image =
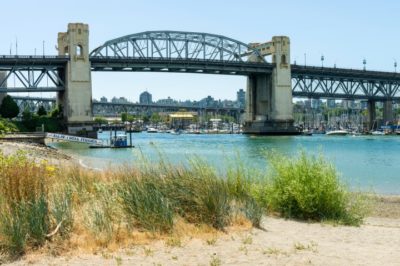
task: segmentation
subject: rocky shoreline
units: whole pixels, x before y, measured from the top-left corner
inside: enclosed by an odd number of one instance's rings
[[[0,151],[5,155],[11,155],[16,153],[20,151],[24,152],[28,157],[33,159],[36,161],[42,161],[44,160],[52,164],[57,165],[63,165],[67,164],[76,163],[76,159],[70,156],[63,153],[58,150],[42,144],[33,143],[25,142],[19,142],[3,141],[2,142],[0,138]]]

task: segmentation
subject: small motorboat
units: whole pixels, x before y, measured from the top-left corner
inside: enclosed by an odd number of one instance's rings
[[[147,133],[158,133],[158,130],[154,128],[148,128],[147,131]]]
[[[326,132],[326,135],[335,136],[344,136],[349,134],[350,133],[346,130],[334,130]]]
[[[372,131],[371,134],[374,135],[384,135],[386,134],[382,131],[374,130],[376,131]]]

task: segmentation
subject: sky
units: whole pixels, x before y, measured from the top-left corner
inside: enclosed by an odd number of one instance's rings
[[[43,53],[43,40],[45,55],[56,55],[57,32],[66,31],[68,23],[75,22],[88,23],[90,29],[89,44],[91,50],[101,45],[108,40],[130,34],[151,30],[174,30],[212,33],[226,36],[246,43],[268,41],[275,35],[287,35],[291,40],[291,62],[321,66],[321,55],[325,55],[324,66],[332,66],[361,69],[363,58],[367,61],[366,68],[371,70],[394,71],[394,62],[400,59],[400,36],[399,32],[400,20],[400,1],[319,0],[283,1],[255,0],[251,1],[225,0],[204,0],[200,1],[182,0],[118,0],[110,1],[78,0],[59,1],[37,0],[15,0],[1,2],[0,55],[16,52],[15,44],[18,42],[18,55],[30,55]],[[246,78],[242,76],[232,76],[178,73],[137,73],[93,72],[92,77],[93,97],[99,99],[102,95],[108,98],[123,96],[132,101],[138,101],[139,94],[146,90],[152,93],[154,100],[170,97],[180,100],[191,99],[195,101],[210,95],[218,99],[235,99],[237,90],[246,87]]]

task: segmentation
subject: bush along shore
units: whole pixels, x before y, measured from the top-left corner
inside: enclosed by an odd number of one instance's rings
[[[0,155],[0,247],[2,252],[13,258],[47,245],[55,246],[63,250],[81,248],[93,250],[114,246],[121,247],[137,243],[146,238],[150,239],[174,236],[187,236],[194,232],[209,231],[225,231],[228,226],[248,224],[260,228],[262,216],[270,212],[290,218],[318,221],[330,221],[334,223],[357,226],[361,224],[365,215],[365,198],[349,192],[339,179],[336,170],[321,157],[312,157],[302,152],[297,156],[290,158],[277,154],[268,155],[269,171],[265,172],[248,169],[239,162],[235,162],[224,175],[220,174],[211,166],[198,158],[189,159],[187,163],[180,165],[174,165],[164,160],[154,163],[144,160],[134,166],[127,166],[101,172],[84,169],[78,166],[59,168],[44,162],[39,163],[30,159],[23,153],[8,156]]]

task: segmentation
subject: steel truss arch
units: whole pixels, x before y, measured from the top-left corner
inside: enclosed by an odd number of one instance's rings
[[[266,62],[258,51],[250,47],[244,43],[224,36],[205,33],[175,31],[147,31],[121,37],[107,41],[101,46],[93,50],[90,54],[91,57],[110,58],[121,58],[125,59],[129,58],[150,59],[171,59],[194,60],[221,61],[234,62],[246,62],[249,56],[256,56],[262,62]]]

